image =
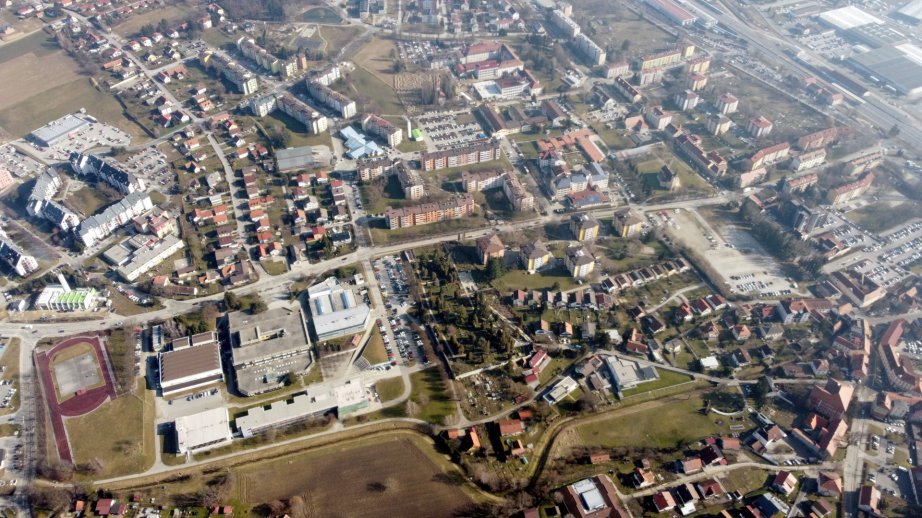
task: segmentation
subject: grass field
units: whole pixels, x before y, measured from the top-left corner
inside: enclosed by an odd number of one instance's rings
[[[147,24],[156,25],[162,20],[167,20],[169,22],[174,22],[188,17],[196,11],[195,7],[178,2],[161,8],[153,9],[143,13],[131,15],[128,19],[114,26],[114,31],[124,37],[129,37],[137,34],[141,27]],[[213,31],[217,32],[217,28]]]
[[[237,479],[237,499],[251,505],[289,498],[298,494],[304,498],[310,516],[408,516],[451,517],[473,500],[464,491],[464,479],[451,464],[435,453],[429,442],[410,434],[388,434],[369,440],[347,442],[238,469]]]
[[[265,270],[267,274],[275,276],[285,274],[288,270],[287,261],[283,260],[265,260],[260,263]]]
[[[430,368],[410,375],[412,389],[410,400],[417,404],[420,410],[418,418],[431,423],[442,424],[446,418],[455,415],[455,406],[448,396],[447,390],[438,370]]]
[[[97,460],[100,464],[100,470],[87,478],[100,479],[140,472],[152,465],[154,458],[154,449],[157,445],[154,434],[154,412],[153,392],[144,389],[142,380],[134,395],[126,395],[104,404],[99,408],[88,414],[66,420],[67,431],[74,457],[75,464],[84,464]]]
[[[690,376],[684,374],[662,369],[658,369],[659,379],[654,381],[643,383],[634,388],[623,391],[625,397],[660,389],[693,380]]]
[[[393,84],[393,61],[391,57],[392,52],[396,54],[396,46],[393,40],[374,37],[357,52],[353,58],[354,62],[368,71],[387,84]]]
[[[363,353],[363,357],[372,365],[382,363],[387,361],[387,355],[383,340],[380,331],[376,328],[374,328]]]
[[[2,380],[13,380],[13,386],[17,388],[17,392],[13,396],[9,405],[5,408],[0,408],[0,415],[8,414],[18,409],[20,400],[19,380],[20,340],[17,336],[8,340],[2,357],[0,357],[0,363],[3,367]]]
[[[394,400],[398,398],[403,394],[405,387],[402,377],[397,377],[381,380],[375,383],[375,388],[380,398],[381,402],[386,402]]]
[[[363,68],[357,67],[352,71],[348,73],[351,81],[351,85],[340,85],[336,88],[355,100],[359,111],[375,111],[387,115],[399,115],[404,113],[404,108],[390,84],[386,83],[379,78]]]
[[[872,233],[876,233],[884,231],[906,222],[908,218],[907,214],[917,214],[919,209],[917,203],[909,201],[892,205],[886,202],[882,202],[866,206],[856,210],[848,212],[846,215],[848,219]]]
[[[564,290],[573,288],[577,286],[572,276],[567,273],[563,267],[559,267],[548,270],[544,270],[531,274],[524,270],[511,270],[492,282],[493,286],[502,293],[515,289],[532,290],[549,289],[557,283],[560,289]]]
[[[371,237],[376,245],[380,245],[416,239],[427,236],[435,236],[445,233],[461,232],[484,228],[485,220],[477,214],[470,217],[445,221],[431,224],[390,230],[385,228],[369,228]]]
[[[110,290],[110,299],[112,303],[111,311],[123,316],[131,316],[141,314],[156,309],[154,306],[147,307],[136,304],[116,290]]]
[[[326,50],[330,58],[335,57],[339,50],[345,46],[359,35],[362,31],[361,27],[345,25],[343,26],[322,26],[318,28],[321,36],[327,43],[325,50]]]
[[[87,215],[95,214],[100,208],[109,204],[113,200],[109,200],[98,191],[89,186],[85,186],[77,190],[69,193],[68,200],[73,206],[79,208],[81,212]]]
[[[301,21],[311,23],[316,23],[337,24],[342,22],[342,18],[337,13],[331,9],[326,7],[317,7],[306,10],[297,18]]]
[[[617,418],[595,421],[577,427],[577,431],[583,443],[588,446],[613,447],[627,446],[634,447],[670,448],[683,441],[693,441],[725,430],[714,423],[712,419],[702,414],[700,410],[704,407],[703,400],[698,395],[690,397],[686,400],[631,414],[629,418]]]

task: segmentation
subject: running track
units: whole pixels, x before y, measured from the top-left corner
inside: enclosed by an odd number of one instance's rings
[[[72,417],[84,415],[96,409],[108,399],[116,399],[116,393],[105,351],[98,336],[78,336],[61,341],[51,349],[36,355],[37,365],[43,384],[57,447],[61,461],[74,462],[66,432],[63,417]],[[88,390],[81,394],[73,396],[63,402],[59,402],[51,368],[51,361],[55,355],[68,348],[78,344],[87,342],[92,344],[104,379],[104,385]]]

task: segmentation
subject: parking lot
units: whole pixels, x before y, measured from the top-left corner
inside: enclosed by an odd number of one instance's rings
[[[394,256],[390,256],[375,260],[373,265],[387,313],[386,319],[377,319],[376,324],[382,335],[389,360],[394,364],[399,356],[405,366],[415,361],[425,365],[429,363],[423,347],[423,343],[419,333],[411,328],[412,320],[406,313],[407,309],[416,302],[410,300],[407,284],[406,275],[401,258]]]
[[[11,143],[0,147],[0,167],[7,169],[14,177],[25,178],[29,178],[37,176],[43,172],[45,168],[44,165],[19,151]]]
[[[424,115],[418,119],[419,124],[427,138],[439,149],[452,148],[483,140],[487,138],[480,125],[470,112],[438,112]]]
[[[836,237],[854,248],[860,247],[860,251],[829,264],[823,270],[832,271],[845,267],[864,274],[882,286],[888,287],[900,281],[909,275],[908,268],[922,260],[922,221],[914,220],[888,234],[875,236],[858,226],[843,219],[845,223],[832,231]]]
[[[158,184],[162,186],[166,185],[174,178],[169,166],[166,162],[166,156],[155,147],[150,147],[133,155],[121,162],[122,167],[125,171],[147,180],[149,184]]]

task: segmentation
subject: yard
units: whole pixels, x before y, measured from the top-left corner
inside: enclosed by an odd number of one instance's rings
[[[143,379],[134,393],[139,395],[126,395],[105,404],[91,413],[66,420],[67,433],[73,452],[75,464],[97,464],[98,471],[84,476],[88,479],[102,479],[140,472],[151,466],[154,460],[154,449],[157,445],[154,434],[154,393],[143,388]]]
[[[715,425],[714,419],[720,416],[705,416],[701,411],[704,407],[704,402],[698,394],[682,396],[675,396],[669,403],[658,405],[632,413],[628,416],[620,416],[609,419],[596,420],[577,427],[577,431],[584,445],[610,448],[617,447],[630,447],[639,448],[646,447],[663,449],[675,447],[685,441],[695,441],[706,436],[728,431],[726,427]]]
[[[89,186],[84,186],[79,189],[69,193],[68,198],[69,204],[84,214],[89,215],[97,213],[99,209],[109,204],[113,201],[109,199],[95,189]]]
[[[237,497],[250,506],[300,495],[313,516],[457,516],[461,509],[472,502],[470,494],[475,490],[466,486],[463,477],[452,464],[436,453],[428,441],[410,433],[391,433],[370,439],[350,441],[304,453],[248,466],[237,471]]]
[[[560,289],[565,290],[574,288],[578,285],[563,266],[546,269],[530,274],[524,270],[511,270],[491,283],[501,293],[507,293],[514,289],[533,290]]]

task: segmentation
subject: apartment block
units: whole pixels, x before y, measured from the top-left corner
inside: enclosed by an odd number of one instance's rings
[[[605,51],[587,36],[584,34],[578,34],[573,40],[573,44],[580,55],[592,66],[599,66],[605,63],[607,55]]]
[[[420,162],[424,171],[431,171],[491,161],[500,159],[502,155],[501,148],[498,142],[493,140],[465,146],[433,152],[425,151],[421,153]]]
[[[203,56],[201,60],[206,69],[214,69],[230,82],[235,85],[238,91],[245,95],[249,95],[256,92],[260,86],[257,77],[237,63],[221,55],[214,53],[209,53]]]
[[[318,100],[322,104],[338,112],[342,118],[346,119],[356,115],[356,104],[351,99],[321,83],[308,79],[306,82],[307,89],[311,96]]]
[[[294,76],[297,72],[297,64],[294,59],[284,60],[277,57],[262,47],[256,44],[252,38],[245,36],[237,40],[237,48],[243,55],[256,63],[261,67],[274,74],[278,74],[283,78],[288,78]]]
[[[435,223],[473,215],[475,206],[473,197],[468,194],[465,194],[452,199],[396,209],[388,208],[385,212],[384,216],[389,229],[405,228]]]
[[[401,143],[403,139],[403,132],[401,128],[376,115],[368,115],[362,121],[362,127],[363,131],[382,138],[387,142],[390,147],[395,147]]]

